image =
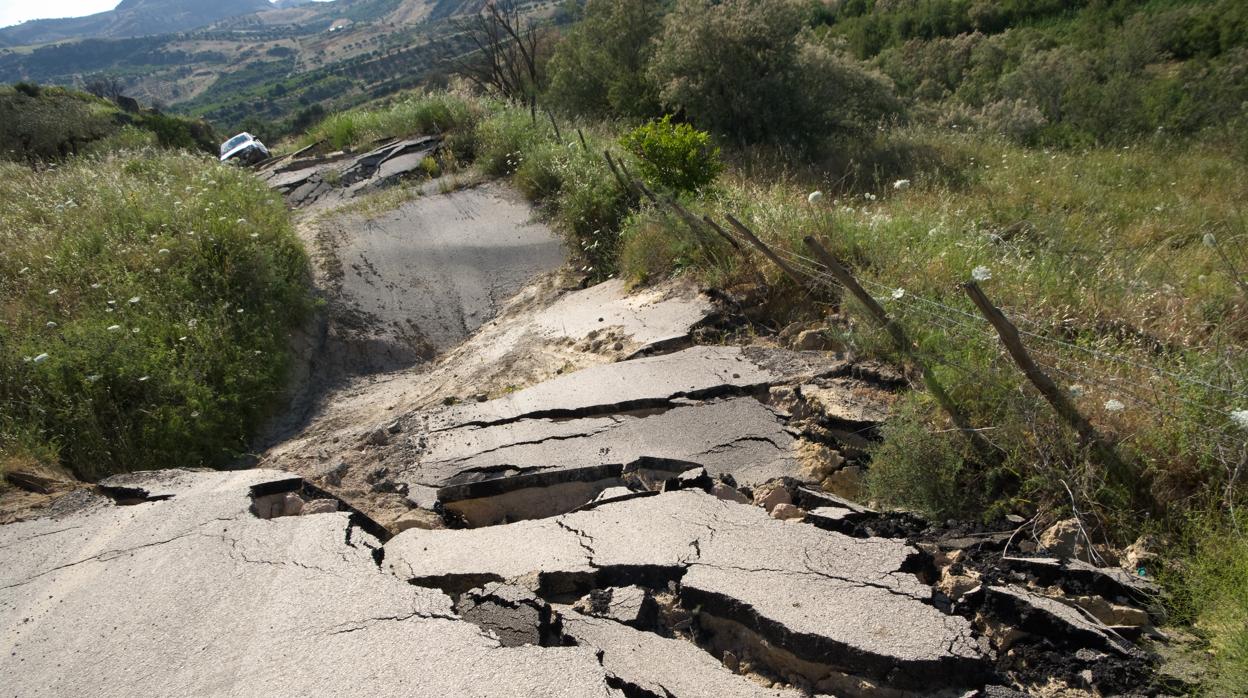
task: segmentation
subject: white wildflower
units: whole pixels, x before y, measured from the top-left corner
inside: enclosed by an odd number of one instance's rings
[[[47,360],[51,356],[47,353],[41,353],[33,358],[33,363],[38,364],[42,363]]]
[[[991,271],[987,266],[976,266],[972,271],[972,276],[973,280],[980,282],[989,280],[993,277]]]
[[[131,304],[136,304],[140,302],[141,298],[140,296],[135,296],[130,298],[128,302]]]
[[[92,374],[85,378],[88,382],[93,383],[98,382],[102,378],[102,374]]]
[[[107,331],[111,332],[118,331],[121,329],[121,325],[112,325],[107,328]]]
[[[193,411],[190,415],[193,418],[198,418],[201,414],[197,411]]]
[[[187,326],[192,329],[196,328],[198,324],[198,320],[196,319],[192,319],[187,322]]]
[[[49,329],[54,329],[58,327],[57,323],[53,321],[48,321],[45,326]]]
[[[1236,410],[1231,412],[1230,415],[1231,420],[1241,429],[1248,430],[1248,409]]]
[[[94,283],[89,286],[93,289],[99,289],[102,285],[98,283]]]
[[[185,341],[187,340],[187,336],[181,336],[178,341]]]
[[[257,239],[259,237],[259,233],[251,233],[249,237],[253,239]]]
[[[810,193],[807,198],[809,204],[813,205],[818,203],[822,200],[824,196],[822,192],[817,190]]]
[[[248,222],[245,219],[241,218],[236,220],[236,224],[240,225],[244,225]]]
[[[244,310],[243,308],[238,308],[236,311],[236,313],[241,314],[245,311]]]
[[[907,179],[899,179],[893,183],[894,190],[903,191],[907,189],[911,186],[911,180]]]
[[[158,250],[158,254],[162,255],[166,255],[170,254],[170,250],[167,248],[162,248]]]
[[[877,198],[875,194],[871,193],[866,193],[865,195],[864,193],[864,198],[870,201],[875,201]]]
[[[18,271],[19,274],[25,274],[28,270],[29,272],[29,267],[24,267]]]
[[[1083,386],[1076,384],[1069,386],[1068,391],[1072,397],[1077,398],[1081,397],[1085,394],[1085,390]]]
[[[892,300],[898,300],[902,299],[905,295],[905,290],[901,288],[898,288],[893,291],[892,296]]]
[[[149,380],[149,376],[143,376],[138,379],[139,382],[145,382]]]
[[[1104,404],[1104,410],[1111,412],[1122,412],[1125,408],[1125,404],[1116,399],[1109,399]]]
[[[116,300],[109,300],[108,299],[107,304],[111,306],[115,306],[116,304]]]
[[[1215,236],[1211,233],[1205,233],[1203,237],[1203,244],[1208,247],[1213,248],[1217,246],[1217,241]]]
[[[140,332],[140,328],[136,327],[134,328],[132,328],[132,333],[136,334]]]
[[[57,295],[59,293],[59,289],[52,289],[48,291],[48,295],[51,296]]]

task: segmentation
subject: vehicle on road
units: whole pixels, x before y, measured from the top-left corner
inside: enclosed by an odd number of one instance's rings
[[[257,163],[270,157],[270,152],[262,142],[250,134],[243,132],[231,138],[220,146],[220,162],[234,160],[242,164],[249,165]]]

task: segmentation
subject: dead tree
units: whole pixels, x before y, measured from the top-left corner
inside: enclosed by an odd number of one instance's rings
[[[539,80],[539,32],[532,19],[522,14],[515,0],[489,0],[480,13],[460,22],[461,31],[470,44],[469,53],[453,58],[459,72],[484,91],[516,103],[528,104],[533,108]]]

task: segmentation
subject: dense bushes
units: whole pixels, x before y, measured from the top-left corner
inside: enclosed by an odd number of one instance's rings
[[[128,114],[112,102],[84,93],[57,87],[43,87],[27,83],[20,83],[11,87],[0,87],[0,159],[38,163],[59,160],[83,151],[91,144],[113,136],[127,126],[152,133],[160,146],[172,149],[184,149],[215,153],[219,142],[213,129],[206,122],[166,115],[148,109]]]
[[[77,158],[55,169],[36,172],[19,165],[4,165],[0,186],[0,330],[0,462],[32,458],[58,461],[84,479],[136,469],[222,465],[235,459],[283,386],[288,331],[306,306],[305,259],[283,204],[246,172],[195,156],[148,151],[116,156]]]
[[[854,62],[843,60],[825,48],[813,45],[802,31],[809,16],[808,5],[788,0],[727,0],[719,4],[705,0],[681,0],[667,17],[650,69],[665,105],[684,114],[696,124],[744,144],[762,142],[816,145],[836,136],[860,132],[900,106],[889,98],[892,90],[886,79],[870,73]]]
[[[657,87],[646,71],[653,49],[653,40],[661,23],[661,3],[657,0],[590,0],[586,4],[583,18],[557,45],[548,66],[550,77],[548,99],[566,111],[597,116],[619,115],[633,117],[645,117],[657,114],[660,110]]]

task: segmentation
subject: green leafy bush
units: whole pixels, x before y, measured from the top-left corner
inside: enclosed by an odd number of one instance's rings
[[[305,256],[283,203],[247,172],[193,155],[149,150],[118,155],[76,158],[57,168],[37,172],[13,163],[0,169],[0,334],[0,461],[13,454],[48,453],[82,478],[94,478],[123,470],[224,465],[237,457],[284,387],[288,333],[308,305]]]
[[[712,145],[710,135],[687,124],[672,124],[670,115],[656,121],[651,121],[630,131],[621,140],[622,145],[638,159],[642,175],[649,181],[678,192],[692,192],[712,183],[723,169],[719,148]]]

